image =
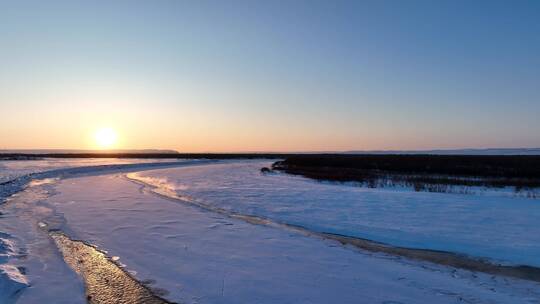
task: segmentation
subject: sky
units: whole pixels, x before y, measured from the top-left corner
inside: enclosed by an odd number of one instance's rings
[[[113,129],[117,140],[108,148],[127,149],[174,149],[184,152],[394,150],[507,147],[540,147],[540,1],[318,1],[314,0],[268,1],[78,1],[8,1],[0,0],[0,149],[88,149],[101,148],[94,134]]]

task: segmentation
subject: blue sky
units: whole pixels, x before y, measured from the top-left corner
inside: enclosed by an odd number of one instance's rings
[[[187,151],[269,151],[454,148],[471,147],[540,147],[540,1],[530,1],[0,1],[0,115],[0,148],[90,148],[93,144],[87,135],[104,126],[116,129],[119,135],[118,148],[166,148]]]

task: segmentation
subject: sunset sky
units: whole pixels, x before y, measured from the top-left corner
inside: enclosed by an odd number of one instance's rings
[[[91,149],[98,148],[139,149],[172,149],[189,152],[270,151],[311,151],[504,147],[540,147],[540,1],[159,1],[0,1],[0,149]]]

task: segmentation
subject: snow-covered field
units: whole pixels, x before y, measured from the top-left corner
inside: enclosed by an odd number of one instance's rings
[[[185,168],[175,168],[143,172],[132,176],[150,183],[173,190],[181,196],[189,197],[198,202],[239,213],[265,217],[276,221],[305,227],[311,230],[364,238],[398,246],[448,251],[492,259],[504,263],[540,266],[540,200],[508,196],[504,193],[491,192],[480,195],[416,192],[404,189],[380,188],[375,189],[317,182],[306,178],[281,174],[260,174],[259,169],[271,162],[252,161],[240,163],[214,164]]]
[[[80,296],[82,286],[80,282],[78,289],[68,288],[70,283],[78,280],[72,271],[67,268],[59,256],[57,250],[51,247],[50,239],[38,231],[35,220],[38,216],[33,211],[43,211],[43,208],[28,208],[34,204],[39,204],[41,198],[46,197],[49,193],[36,193],[36,187],[57,181],[61,177],[101,174],[108,172],[122,171],[180,164],[183,160],[174,161],[168,160],[133,159],[100,159],[51,159],[11,161],[0,161],[0,303],[4,303],[10,299],[19,296],[23,288],[31,286],[25,294],[31,298],[34,293],[38,295],[33,302],[38,303],[38,299],[45,294],[49,294],[55,297],[61,294],[67,299],[66,303],[74,303],[73,290],[79,290],[76,294]],[[40,277],[40,270],[48,270],[42,277],[48,277],[50,273],[62,273],[58,277],[68,278],[67,284],[60,284],[61,288],[56,289],[57,283],[52,277],[44,288],[40,288],[45,281],[40,279],[29,281],[25,275],[26,267],[17,267],[12,264],[12,260],[25,260],[27,264],[41,265],[30,275],[34,277]],[[16,213],[6,212],[10,208],[15,208]],[[63,303],[56,299],[50,303]],[[8,203],[3,204],[8,196]]]
[[[46,230],[62,230],[67,236],[96,245],[140,280],[163,292],[165,298],[178,303],[482,303],[540,303],[540,283],[477,273],[355,249],[336,242],[312,237],[275,226],[259,225],[197,207],[193,202],[242,214],[261,216],[279,222],[300,225],[312,230],[363,237],[395,245],[448,250],[515,263],[537,265],[539,255],[537,222],[540,206],[536,200],[490,195],[479,196],[469,195],[422,193],[400,190],[358,188],[345,185],[319,183],[304,178],[278,174],[260,174],[259,169],[270,161],[225,161],[217,162],[193,161],[174,164],[161,164],[167,168],[156,169],[149,165],[117,167],[91,174],[92,168],[60,175],[60,180],[49,176],[27,187],[0,206],[0,236],[8,242],[0,259],[0,303],[85,303],[84,286],[80,278],[66,266]],[[167,193],[173,194],[186,200],[168,199]]]
[[[0,160],[0,184],[17,178],[23,176],[34,173],[42,172],[54,169],[58,169],[78,167],[91,166],[121,164],[127,164],[151,162],[158,162],[171,161],[166,159],[159,160],[153,159],[130,159],[108,158],[42,158],[44,159],[30,160]]]
[[[59,178],[75,174],[77,175],[86,174],[102,174],[101,171],[108,171],[116,169],[123,170],[129,170],[129,167],[138,168],[142,164],[149,164],[149,166],[159,166],[162,164],[182,162],[183,160],[153,159],[119,159],[115,158],[59,159],[49,159],[45,158],[40,160],[26,160],[22,161],[18,160],[11,161],[3,160],[0,161],[0,204],[7,197],[23,189],[28,183],[34,179],[55,178]]]

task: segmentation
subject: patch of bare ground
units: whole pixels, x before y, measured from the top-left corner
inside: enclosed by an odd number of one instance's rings
[[[81,241],[72,240],[62,233],[56,232],[50,232],[51,237],[62,254],[65,261],[69,266],[83,278],[85,284],[87,301],[91,304],[159,304],[172,303],[155,294],[151,289],[136,280],[130,275],[107,257],[104,253],[89,245]]]

